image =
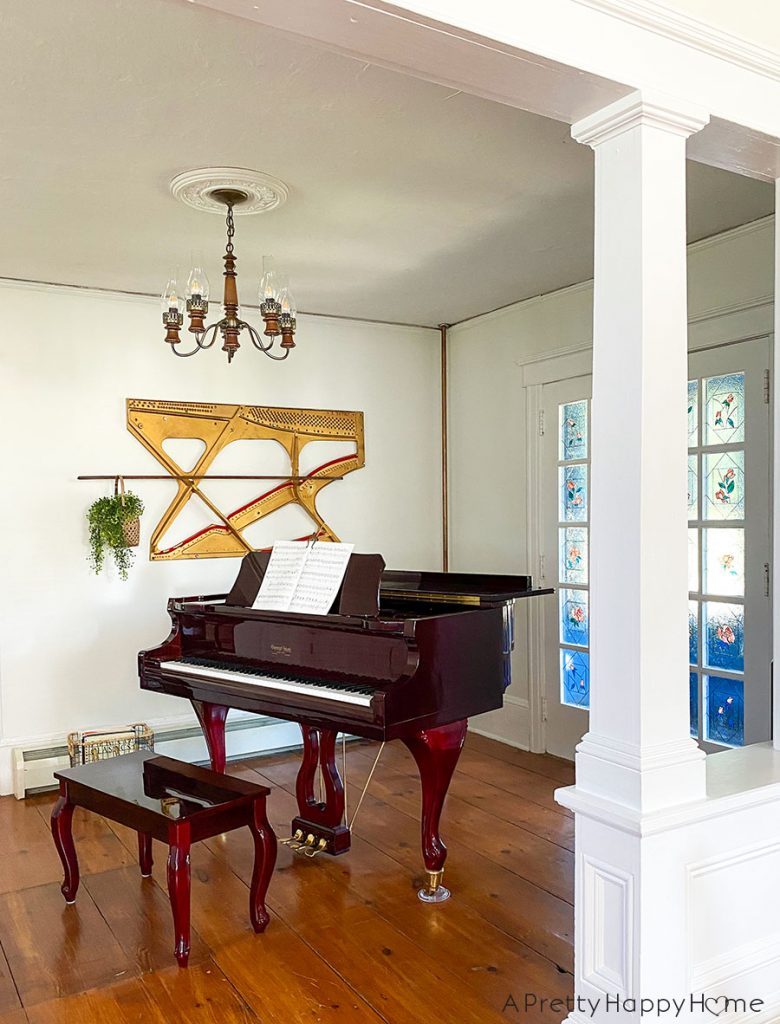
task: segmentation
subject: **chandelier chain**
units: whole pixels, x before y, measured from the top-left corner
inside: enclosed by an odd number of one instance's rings
[[[227,207],[226,223],[227,227],[227,240],[226,252],[231,255],[233,254],[234,248],[232,240],[235,233],[233,214],[233,207],[229,204]]]

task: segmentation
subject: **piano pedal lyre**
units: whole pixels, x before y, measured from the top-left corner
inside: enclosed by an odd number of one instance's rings
[[[294,852],[296,852],[303,847],[303,832],[301,829],[297,829],[293,836],[281,840],[281,844],[289,846]]]
[[[443,869],[436,871],[426,871],[427,878],[424,886],[418,892],[418,898],[422,901],[428,903],[438,903],[443,902],[450,898],[450,891],[442,885],[443,873]]]
[[[328,842],[325,837],[321,837],[318,842],[316,848],[312,844],[311,847],[303,850],[304,855],[310,858],[313,858],[327,849]],[[307,844],[308,842],[308,837],[307,838]]]

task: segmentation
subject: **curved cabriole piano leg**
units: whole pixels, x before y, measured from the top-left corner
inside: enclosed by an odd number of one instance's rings
[[[195,700],[190,700],[200,723],[206,742],[212,769],[217,772],[224,773],[226,765],[225,724],[228,711],[228,707],[221,705]]]
[[[293,839],[312,850],[337,854],[345,852],[350,848],[350,832],[343,822],[345,804],[344,786],[335,761],[337,730],[320,729],[301,723],[303,739],[303,757],[296,781],[296,794],[298,805],[298,816],[293,820],[291,828]],[[315,798],[314,788],[318,770],[322,773],[325,800],[321,801]]]
[[[439,831],[441,813],[450,782],[464,743],[467,729],[467,720],[461,720],[447,725],[422,731],[402,739],[411,752],[417,764],[421,776],[422,802],[421,833],[423,858],[428,877],[426,886],[418,892],[419,898],[425,902],[441,902],[449,898],[450,892],[441,884],[447,851]]]

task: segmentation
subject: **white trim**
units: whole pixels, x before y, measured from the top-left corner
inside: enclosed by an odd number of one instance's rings
[[[526,536],[529,564],[532,568],[532,575],[538,575],[537,585],[546,586],[546,574],[542,574],[540,525],[542,520],[541,509],[541,465],[540,420],[543,388],[540,383],[526,388],[526,492],[528,503],[526,515]],[[529,698],[527,702],[529,710],[529,749],[540,753],[546,751],[546,725],[543,712],[546,689],[546,673],[545,616],[540,602],[532,601],[528,610],[527,678]]]
[[[774,226],[775,214],[770,214],[745,223],[687,244],[687,252],[693,252],[713,247],[741,236],[752,234]]]
[[[576,0],[576,2],[628,23],[696,49],[709,55],[775,80],[780,80],[780,60],[776,53],[694,17],[672,9],[653,0]]]
[[[709,114],[696,106],[644,90],[633,92],[573,124],[571,128],[571,137],[579,143],[595,147],[639,126],[657,129],[686,138],[703,128],[709,122]]]

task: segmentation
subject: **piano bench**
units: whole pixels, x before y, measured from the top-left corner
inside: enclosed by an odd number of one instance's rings
[[[52,811],[51,825],[54,841],[65,872],[61,890],[68,905],[74,903],[79,884],[79,873],[71,826],[74,808],[80,806],[137,831],[141,876],[150,877],[152,869],[152,838],[168,844],[167,881],[173,915],[176,959],[181,967],[187,966],[190,949],[190,850],[191,844],[247,825],[254,839],[255,857],[250,893],[250,919],[256,932],[264,931],[269,921],[264,899],[276,860],[276,837],[267,820],[266,799],[271,791],[266,787],[143,750],[54,773],[60,784],[60,796]]]

